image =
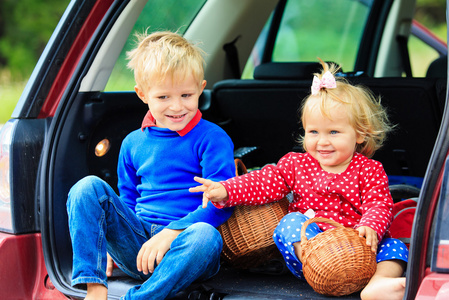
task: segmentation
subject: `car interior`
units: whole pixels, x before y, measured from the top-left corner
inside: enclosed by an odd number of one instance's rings
[[[249,169],[261,167],[266,164],[275,163],[287,152],[300,150],[297,140],[302,131],[298,116],[298,110],[305,96],[309,94],[313,75],[319,68],[318,62],[283,62],[263,61],[253,69],[252,79],[242,79],[233,75],[233,58],[221,49],[227,44],[238,46],[237,61],[249,57],[260,32],[274,9],[281,10],[287,1],[229,1],[210,1],[206,2],[185,33],[186,38],[201,40],[208,54],[206,76],[208,84],[200,99],[200,108],[204,118],[221,126],[233,140],[236,151],[243,148],[251,148],[242,158]],[[79,90],[66,101],[63,122],[58,130],[58,142],[53,153],[53,165],[62,167],[52,169],[51,197],[52,235],[51,247],[53,252],[52,258],[62,286],[66,287],[66,293],[81,297],[82,291],[73,291],[70,286],[71,274],[71,246],[65,205],[69,188],[87,174],[97,175],[115,187],[117,183],[116,167],[121,141],[131,131],[139,128],[148,108],[133,91],[104,91],[110,74],[125,42],[147,1],[131,1],[121,13],[116,15],[112,27],[99,38],[91,63],[86,64],[78,83]],[[382,162],[392,184],[401,184],[414,186],[419,190],[429,162],[442,119],[446,94],[447,56],[442,56],[429,65],[426,77],[403,76],[388,65],[398,65],[387,60],[379,61],[377,66],[366,65],[365,73],[357,74],[352,70],[346,74],[343,70],[338,74],[350,82],[368,87],[378,96],[387,108],[391,120],[396,126],[383,148],[377,152],[373,158]],[[215,300],[231,292],[243,297],[263,299],[281,295],[287,299],[299,294],[319,299],[319,295],[304,283],[299,284],[296,279],[288,274],[282,264],[274,270],[269,269],[249,270],[235,270],[224,265],[221,272],[211,281],[193,286],[191,291],[217,291]],[[110,293],[116,298],[137,282],[116,270],[110,281]],[[409,18],[413,13],[403,7],[407,6],[407,1],[399,1],[400,5],[394,5],[389,16],[383,21],[402,23],[397,18]],[[400,46],[382,41],[380,49],[400,55]],[[226,22],[210,22],[224,15],[230,19]],[[216,31],[204,29],[216,23],[221,29]],[[398,25],[395,32],[387,31],[385,35],[397,35],[401,30]],[[99,146],[108,148],[107,153],[98,153]],[[356,299],[359,295],[351,295],[344,299]],[[244,279],[245,285],[237,284]],[[219,32],[211,37],[210,32]],[[412,196],[417,196],[415,189]]]

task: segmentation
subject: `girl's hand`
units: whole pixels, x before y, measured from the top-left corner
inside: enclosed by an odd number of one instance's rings
[[[371,249],[375,254],[377,251],[378,240],[376,231],[371,228],[367,226],[361,226],[356,229],[359,233],[360,238],[361,237],[365,237],[366,239],[366,244],[369,246],[371,246]]]
[[[198,177],[194,177],[194,180],[203,185],[194,187],[189,189],[190,192],[203,192],[203,203],[202,207],[206,209],[208,201],[218,202],[222,202],[222,201],[226,202],[228,199],[228,193],[224,186],[221,183],[215,182],[211,180]]]
[[[136,262],[138,271],[142,272],[146,275],[149,273],[153,273],[156,267],[162,260],[166,253],[170,248],[171,244],[176,237],[183,231],[181,230],[162,229],[162,231],[153,236],[153,237],[143,244],[137,256]]]

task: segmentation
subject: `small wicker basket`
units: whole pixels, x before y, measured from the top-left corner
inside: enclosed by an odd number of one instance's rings
[[[359,233],[355,229],[347,228],[340,224],[332,220],[317,217],[307,220],[303,225],[301,231],[301,261],[303,265],[303,274],[307,281],[316,292],[330,296],[339,296],[348,295],[358,291],[365,287],[376,270],[377,266],[376,261],[376,255],[366,243],[366,238],[359,237]],[[329,224],[337,228],[327,230],[308,241],[305,233],[308,225],[316,222],[320,222]]]
[[[223,240],[223,247],[222,256],[224,260],[234,267],[240,269],[244,269],[252,267],[256,267],[273,258],[280,255],[279,251],[276,247],[273,240],[273,233],[280,220],[286,215],[289,203],[287,199],[285,198],[280,201],[258,206],[237,206],[234,211],[233,215],[224,223],[218,229],[222,236]]]

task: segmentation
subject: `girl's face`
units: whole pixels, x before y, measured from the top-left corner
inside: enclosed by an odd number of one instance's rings
[[[163,82],[153,84],[145,91],[140,90],[136,85],[135,90],[142,101],[148,105],[152,115],[155,118],[157,127],[167,128],[173,131],[180,131],[193,119],[197,112],[199,98],[207,82],[203,81],[200,86],[192,74],[181,80],[177,80],[176,75],[174,82],[169,75]]]
[[[353,156],[356,145],[362,143],[365,138],[357,133],[349,122],[349,118],[346,109],[341,105],[337,105],[330,110],[329,118],[322,114],[318,103],[308,107],[304,117],[305,130],[304,143],[305,149],[319,162],[322,169],[330,173],[341,173],[345,171],[349,164]]]

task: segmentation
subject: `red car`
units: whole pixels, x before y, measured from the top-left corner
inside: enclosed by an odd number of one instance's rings
[[[136,96],[132,74],[126,69],[124,53],[132,46],[133,34],[148,27],[150,31],[162,29],[177,30],[189,39],[202,42],[202,48],[208,53],[206,73],[208,84],[200,100],[203,117],[221,126],[232,137],[236,149],[258,149],[242,157],[250,169],[277,162],[288,151],[299,151],[295,138],[301,131],[297,111],[310,86],[317,56],[341,65],[341,74],[351,82],[364,84],[380,96],[397,128],[374,158],[383,163],[396,198],[417,197],[418,201],[411,235],[405,299],[449,299],[449,170],[446,165],[449,148],[449,120],[447,110],[447,45],[413,20],[416,0],[253,0],[237,1],[201,0],[184,1],[168,0],[77,0],[71,2],[43,53],[9,121],[2,127],[0,137],[0,299],[76,299],[85,297],[85,291],[71,287],[72,253],[66,213],[67,194],[71,186],[86,175],[97,175],[115,187],[117,181],[116,168],[121,141],[131,131],[139,127],[147,108]],[[279,265],[279,269],[240,270],[224,265],[218,275],[205,283],[192,286],[178,295],[176,299],[328,299],[296,279]],[[109,282],[109,297],[116,300],[137,282],[116,270]],[[95,155],[95,146],[106,140],[111,146],[104,156]],[[339,299],[358,299],[360,294],[356,293]]]

